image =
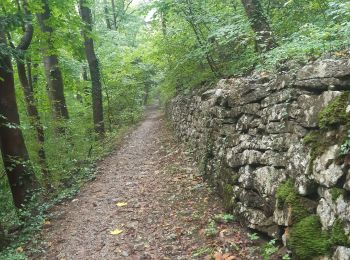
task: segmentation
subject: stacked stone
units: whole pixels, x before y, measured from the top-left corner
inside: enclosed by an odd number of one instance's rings
[[[339,219],[342,223],[346,235],[350,234],[350,180],[349,161],[343,159],[339,160],[340,138],[346,131],[346,122],[337,125],[330,129],[323,129],[319,138],[325,138],[322,152],[315,153],[315,147],[308,145],[305,141],[310,133],[320,131],[319,113],[338,97],[350,90],[350,62],[346,60],[327,59],[308,64],[297,71],[271,75],[256,73],[248,77],[225,79],[220,80],[214,89],[193,91],[190,95],[178,96],[172,100],[168,107],[168,114],[177,134],[181,140],[186,141],[193,150],[199,162],[204,175],[215,187],[223,197],[225,205],[249,227],[265,233],[273,237],[281,238],[283,234],[288,241],[287,229],[298,221],[292,214],[296,212],[291,204],[281,202],[276,194],[286,182],[293,183],[296,195],[308,213],[318,215],[324,231],[329,231]],[[350,249],[339,247],[335,255],[350,254]],[[350,102],[345,112],[350,119]],[[334,197],[334,188],[341,192]]]

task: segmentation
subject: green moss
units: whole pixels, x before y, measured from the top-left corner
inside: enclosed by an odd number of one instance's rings
[[[327,138],[327,131],[325,130],[315,130],[317,131],[312,131],[304,137],[304,142],[305,144],[310,146],[311,148],[310,159],[311,163],[309,165],[308,173],[310,174],[312,173],[313,163],[316,158],[324,153],[328,147],[333,145],[336,140]]]
[[[278,188],[276,193],[276,197],[280,202],[285,203],[290,195],[295,192],[294,187],[294,183],[290,180],[289,180],[284,183]]]
[[[311,144],[315,143],[319,138],[319,132],[317,131],[312,131],[309,133],[303,138],[304,144],[308,145]]]
[[[318,255],[326,255],[329,251],[331,247],[331,243],[327,234],[321,230],[321,224],[318,217],[314,215],[306,217],[292,227],[290,233],[290,238],[288,244],[289,247],[296,256],[296,259],[311,259]]]
[[[342,221],[339,219],[337,219],[334,223],[332,228],[331,235],[331,241],[332,245],[344,246],[349,247],[350,245],[350,237],[344,233],[344,227]]]
[[[345,125],[349,122],[349,118],[346,112],[346,108],[350,103],[350,93],[346,92],[337,97],[332,101],[324,108],[323,108],[319,114],[319,125],[321,129],[323,129],[328,128],[326,129],[334,128],[340,125]]]
[[[233,208],[233,186],[229,184],[225,184],[223,190],[223,200],[224,208],[229,211],[231,211]]]
[[[327,232],[322,230],[322,226],[319,220],[319,217],[315,215],[311,215],[302,219],[297,223],[291,227],[290,236],[288,242],[288,246],[296,256],[296,259],[311,259],[318,255],[327,255],[331,250],[335,246],[341,246],[350,247],[350,236],[345,234],[343,223],[339,218],[335,221],[331,230]]]
[[[292,223],[296,223],[297,222],[303,218],[309,215],[309,213],[307,209],[303,204],[302,199],[297,193],[294,187],[294,183],[290,180],[289,180],[283,184],[278,188],[276,193],[276,197],[278,200],[278,205],[281,209],[282,208],[286,206],[291,209]]]
[[[240,176],[237,174],[236,174],[232,176],[231,179],[232,183],[234,184],[238,184],[238,181]]]
[[[339,196],[344,194],[344,190],[343,189],[334,187],[334,189],[333,187],[330,191],[332,197],[332,201],[335,202]]]

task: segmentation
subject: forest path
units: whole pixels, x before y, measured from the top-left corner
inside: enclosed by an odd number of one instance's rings
[[[145,119],[139,127],[127,137],[122,146],[100,163],[96,180],[85,185],[74,199],[57,206],[50,212],[52,217],[42,232],[43,254],[30,257],[34,259],[58,259],[63,260],[76,259],[190,259],[197,258],[202,259],[207,255],[222,249],[236,250],[234,259],[253,259],[248,257],[249,251],[248,242],[243,231],[238,224],[226,224],[222,223],[212,229],[218,234],[208,238],[204,231],[211,217],[223,211],[218,200],[198,175],[195,164],[180,145],[176,144],[165,124],[164,116],[154,108],[147,112]],[[115,230],[115,234],[110,233]]]

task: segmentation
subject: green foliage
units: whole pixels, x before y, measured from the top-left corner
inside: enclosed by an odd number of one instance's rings
[[[156,94],[151,95],[157,83],[157,77],[154,66],[144,55],[151,46],[144,39],[148,37],[142,15],[133,7],[118,18],[119,28],[115,31],[107,30],[104,23],[104,15],[100,0],[96,0],[93,11],[94,29],[91,36],[94,40],[102,74],[104,108],[107,133],[105,140],[97,140],[93,127],[91,103],[91,81],[83,79],[82,74],[87,65],[81,33],[82,23],[76,8],[76,0],[49,1],[52,16],[48,22],[55,29],[52,35],[54,48],[51,53],[58,56],[61,70],[63,75],[65,95],[70,116],[70,120],[58,122],[53,120],[51,108],[47,93],[46,80],[42,63],[43,40],[49,35],[41,33],[35,15],[43,11],[41,1],[28,1],[28,9],[32,14],[34,30],[33,40],[25,56],[31,59],[32,77],[37,80],[34,85],[34,93],[45,134],[44,146],[49,172],[49,179],[45,181],[41,170],[38,152],[41,147],[37,140],[36,132],[28,117],[24,100],[24,94],[15,69],[16,96],[22,125],[8,127],[18,127],[22,130],[33,168],[42,187],[48,181],[50,192],[42,190],[25,209],[17,210],[13,204],[10,188],[2,165],[0,162],[0,226],[4,227],[6,233],[9,229],[18,228],[21,234],[15,237],[7,236],[11,243],[0,255],[0,259],[23,259],[24,252],[16,252],[16,249],[24,245],[41,228],[48,209],[57,202],[74,196],[82,184],[93,179],[96,161],[107,155],[126,131],[142,117],[146,94],[150,94],[149,103],[152,98],[157,99]],[[11,35],[12,40],[16,46],[22,36],[22,21],[30,18],[20,14],[14,1],[3,0],[0,4],[2,11],[0,15],[0,27],[5,28]],[[11,54],[14,58],[19,55],[8,46],[0,46],[0,55]],[[66,128],[64,135],[56,135],[55,126],[62,126]]]
[[[218,223],[227,223],[232,222],[236,219],[235,218],[232,214],[224,213],[219,213],[221,214],[216,214],[213,218],[214,221]]]
[[[254,233],[250,234],[249,232],[248,237],[249,239],[253,241],[260,239],[258,238],[260,237],[256,234],[258,233]]]
[[[310,259],[313,257],[320,255],[326,255],[329,251],[331,245],[329,241],[328,236],[321,228],[321,224],[318,217],[314,215],[309,216],[304,218],[299,222],[292,227],[290,233],[290,239],[288,243],[288,247],[293,251],[298,259]]]
[[[159,0],[153,2],[147,10],[156,10],[151,24],[154,33],[152,41],[153,49],[150,59],[161,73],[160,84],[162,97],[166,99],[179,92],[185,92],[205,82],[215,81],[217,76],[212,72],[207,60],[208,56],[212,59],[218,73],[225,76],[244,74],[254,68],[272,71],[276,70],[288,60],[294,60],[298,64],[304,64],[311,58],[319,57],[325,53],[338,51],[349,46],[350,40],[349,5],[340,0],[284,1],[286,2],[261,0],[278,43],[278,47],[264,54],[260,54],[255,51],[254,34],[251,29],[243,7],[240,1],[219,1],[215,0],[201,1],[175,1]],[[156,57],[163,57],[161,60]]]
[[[289,255],[290,254],[285,254],[284,256],[283,254],[282,260],[291,260],[291,259]]]
[[[346,155],[350,153],[350,130],[348,130],[346,138],[344,142],[340,147],[340,154],[342,155]]]
[[[218,231],[217,225],[215,221],[213,220],[211,220],[206,227],[204,231],[205,235],[209,237],[213,237],[217,235]]]
[[[264,245],[262,249],[262,255],[264,259],[265,260],[269,260],[272,255],[277,252],[279,248],[276,244],[276,240],[274,239]]]

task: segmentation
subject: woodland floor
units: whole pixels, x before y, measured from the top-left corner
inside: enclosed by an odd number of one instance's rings
[[[237,223],[218,223],[214,229],[214,236],[208,237],[205,231],[212,217],[223,212],[219,199],[210,190],[199,175],[195,163],[182,145],[176,143],[170,130],[166,127],[163,115],[155,109],[150,109],[141,125],[125,139],[120,147],[99,164],[97,179],[84,186],[73,200],[62,203],[51,210],[50,217],[41,233],[42,255],[30,255],[30,259],[131,259],[208,259],[216,253],[217,259],[257,259],[254,247],[246,237],[246,231]],[[217,252],[229,250],[231,258],[223,257]]]

